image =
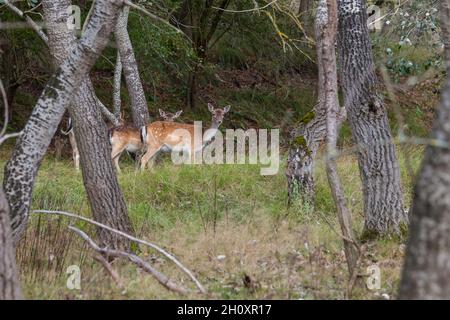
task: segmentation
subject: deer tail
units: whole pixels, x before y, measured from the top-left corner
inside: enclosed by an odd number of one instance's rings
[[[147,136],[147,126],[142,126],[140,129],[140,135],[141,143],[145,145],[146,144]]]
[[[63,135],[69,135],[72,130],[73,130],[73,125],[72,120],[69,116],[68,122],[68,126],[66,131],[65,132],[62,128],[60,131]]]

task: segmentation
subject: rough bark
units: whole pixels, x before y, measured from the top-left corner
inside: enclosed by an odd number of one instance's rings
[[[321,59],[316,62],[321,65],[323,85],[321,86],[322,90],[319,94],[320,100],[323,104],[323,108],[327,110],[326,123],[327,130],[326,134],[327,146],[327,150],[326,171],[335,204],[337,208],[337,214],[342,233],[347,264],[350,275],[352,277],[356,267],[358,256],[358,249],[354,238],[351,221],[351,214],[348,208],[343,188],[338,172],[336,163],[338,130],[340,122],[339,119],[341,112],[339,105],[338,92],[337,71],[335,45],[337,30],[337,7],[336,0],[321,0],[318,6],[316,20],[316,41],[318,56]]]
[[[314,202],[315,188],[313,173],[314,163],[319,146],[324,141],[326,134],[326,110],[323,109],[323,105],[319,103],[313,110],[306,114],[292,131],[290,135],[290,145],[285,174],[287,178],[289,203],[291,204],[297,201],[301,201]]]
[[[447,72],[447,79],[440,106],[437,110],[432,131],[432,138],[440,141],[440,145],[430,145],[426,149],[420,174],[416,183],[411,214],[412,219],[411,223],[409,240],[407,246],[406,255],[399,295],[400,299],[450,299],[450,147],[450,41],[450,23],[448,19],[450,12],[450,0],[442,0],[441,25],[444,35],[444,40],[446,48]]]
[[[120,53],[118,50],[117,55],[115,69],[114,74],[113,95],[113,113],[116,119],[121,119],[121,90],[122,68],[122,63],[120,57]]]
[[[368,236],[400,232],[401,225],[408,222],[408,217],[403,208],[403,200],[399,166],[385,107],[379,90],[367,24],[366,0],[339,0],[339,29],[338,38],[339,58],[341,70],[341,82],[343,89],[345,104],[353,138],[358,147],[358,160],[363,189],[365,220],[365,231]]]
[[[36,176],[42,160],[66,109],[72,103],[72,96],[78,89],[101,52],[108,42],[110,33],[115,25],[118,12],[122,1],[115,1],[97,0],[92,17],[89,21],[86,32],[75,47],[50,79],[45,88],[20,136],[17,140],[11,156],[5,167],[4,180],[4,187],[6,196],[10,205],[10,213],[14,240],[17,241],[26,227],[29,214],[31,199]]]
[[[120,53],[120,57],[128,91],[130,97],[132,108],[132,114],[133,122],[136,127],[146,126],[150,120],[150,118],[147,103],[138,68],[131,41],[127,29],[129,11],[129,7],[125,6],[119,16],[115,32],[116,44]]]
[[[92,83],[88,77],[81,84],[79,89],[73,98],[73,103],[68,107],[73,121],[76,142],[79,152],[84,183],[92,213],[95,220],[127,233],[132,233],[132,229],[124,199],[111,160],[111,148],[108,141],[107,128],[102,118],[102,114],[99,108]],[[48,29],[49,47],[57,65],[63,62],[70,53],[70,48],[74,46],[76,40],[72,31],[68,29],[66,24],[59,21],[67,21],[69,15],[65,9],[71,4],[71,0],[42,0],[45,21]],[[102,229],[98,229],[99,237],[102,244],[117,248],[129,246],[128,241]]]
[[[11,227],[10,228],[9,210],[9,206],[2,188],[0,185],[0,300],[14,300],[22,298],[16,262],[15,261],[15,250],[13,245]]]

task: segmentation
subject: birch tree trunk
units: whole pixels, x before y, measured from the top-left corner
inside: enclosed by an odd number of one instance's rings
[[[148,108],[144,91],[140,77],[138,68],[131,41],[127,29],[129,11],[129,7],[125,5],[119,16],[115,32],[116,44],[120,53],[120,58],[126,82],[128,93],[129,93],[132,106],[132,114],[133,122],[136,127],[146,126],[150,120]]]
[[[379,90],[367,24],[366,0],[339,0],[339,23],[338,44],[341,75],[345,104],[353,138],[358,147],[358,160],[363,189],[365,220],[365,233],[369,236],[399,232],[401,225],[408,223],[408,217],[404,210],[400,172],[395,149],[385,107]]]
[[[440,141],[439,145],[430,145],[426,149],[421,170],[415,188],[411,217],[410,237],[407,246],[405,262],[400,288],[399,299],[450,299],[450,147],[450,28],[450,0],[441,0],[441,27],[443,31],[446,51],[447,71],[447,78],[446,85],[443,91],[441,104],[436,113],[432,133],[432,138]]]
[[[326,136],[327,144],[327,154],[326,167],[327,175],[335,204],[337,208],[337,214],[343,238],[345,252],[350,278],[354,275],[358,257],[358,248],[353,233],[351,219],[351,214],[348,208],[343,188],[338,172],[335,158],[337,154],[336,149],[340,114],[343,114],[339,107],[336,57],[335,46],[338,22],[337,17],[337,7],[336,0],[320,0],[318,5],[316,21],[316,39],[318,62],[323,73],[320,77],[323,82],[321,86],[322,90],[319,94],[320,103],[323,103],[323,107],[327,112],[326,122],[327,132]]]
[[[88,77],[81,83],[80,88],[73,98],[73,103],[68,107],[73,121],[75,136],[79,152],[84,183],[92,213],[95,220],[127,233],[133,233],[131,223],[129,219],[125,202],[113,166],[111,158],[111,149],[108,139],[107,128],[102,118],[102,114],[98,105],[92,83]],[[76,41],[73,31],[69,29],[64,21],[68,21],[69,17],[67,7],[71,4],[71,0],[42,0],[44,19],[48,30],[49,46],[51,53],[55,59],[55,66],[60,65],[68,56]],[[103,245],[116,248],[128,247],[129,242],[115,234],[100,228],[96,230]]]
[[[11,156],[5,167],[4,180],[4,187],[6,196],[10,205],[13,234],[15,242],[19,239],[27,224],[35,179],[42,160],[66,109],[71,104],[73,94],[78,90],[89,71],[108,42],[110,34],[116,22],[117,15],[122,1],[97,0],[95,6],[93,14],[90,20],[85,33],[71,52],[48,82],[20,136],[17,140]]]
[[[122,65],[120,57],[120,52],[117,52],[116,65],[115,64],[113,91],[113,113],[116,119],[120,120],[121,118],[121,91],[122,69]]]
[[[12,235],[9,214],[9,206],[2,188],[0,185],[0,300],[14,300],[22,298],[21,294],[20,285],[17,266],[15,260],[15,251],[12,239]]]

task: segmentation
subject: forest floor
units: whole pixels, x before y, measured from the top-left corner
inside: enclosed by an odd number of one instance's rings
[[[315,208],[299,203],[287,208],[286,185],[283,167],[275,176],[260,176],[259,167],[250,165],[175,166],[165,157],[153,172],[136,173],[130,159],[122,161],[123,172],[119,177],[136,233],[139,237],[158,244],[172,253],[195,273],[208,291],[206,297],[193,292],[186,298],[255,299],[340,299],[346,296],[349,282],[337,220],[322,161],[318,161],[316,171],[317,195]],[[27,235],[18,248],[17,253],[25,296],[31,299],[129,299],[180,298],[159,285],[152,277],[125,261],[117,261],[113,265],[122,279],[126,290],[120,289],[100,264],[93,259],[95,254],[74,234],[66,228],[73,223],[95,237],[95,230],[88,225],[66,219],[34,214]],[[75,171],[71,162],[48,156],[42,165],[34,192],[33,209],[61,210],[89,216],[88,204],[85,196],[81,174]],[[360,299],[395,298],[404,249],[404,239],[381,239],[364,245],[358,271],[366,275],[370,266],[377,265],[381,272],[381,286],[379,290],[369,290],[360,284],[353,288],[350,298]],[[352,154],[339,158],[339,169],[353,216],[354,227],[357,234],[361,233],[363,221],[361,189],[356,158]],[[415,172],[420,164],[421,148],[399,148],[406,205],[411,193],[410,169]],[[194,289],[193,284],[169,261],[152,251],[141,247],[141,255],[157,268],[188,288]],[[81,268],[81,290],[69,290],[66,285],[69,276],[66,271],[72,264]],[[0,165],[2,169],[9,152],[3,148]]]
[[[220,71],[218,83],[203,86],[200,95],[201,102],[213,101],[222,106],[231,103],[232,111],[225,119],[223,128],[281,128],[282,159],[278,175],[261,177],[259,167],[250,165],[174,166],[166,156],[152,172],[136,173],[131,160],[125,154],[121,165],[123,172],[119,178],[137,236],[158,244],[169,251],[194,272],[208,291],[206,297],[193,292],[186,298],[233,299],[339,299],[348,296],[354,299],[372,299],[395,298],[403,259],[405,239],[382,239],[364,244],[359,265],[359,273],[364,281],[370,267],[379,266],[381,273],[381,288],[369,291],[362,281],[350,290],[339,227],[322,160],[316,162],[316,206],[297,203],[288,208],[285,172],[286,137],[289,130],[315,103],[315,78],[287,75],[285,79],[276,79],[281,86],[248,71]],[[94,237],[95,231],[91,226],[66,219],[33,214],[26,236],[17,251],[25,297],[32,299],[171,299],[180,297],[163,288],[149,275],[125,261],[114,262],[113,266],[122,279],[126,290],[120,289],[99,263],[93,259],[94,254],[79,237],[68,230],[67,226],[74,223]],[[69,158],[57,159],[51,149],[41,167],[34,192],[33,209],[60,210],[90,216],[81,174],[75,171]],[[392,107],[398,104],[403,115],[406,135],[425,137],[428,133],[438,95],[439,79],[422,83],[420,90],[396,90],[397,101],[387,101],[392,129],[395,134],[401,124]],[[362,197],[358,166],[355,154],[351,152],[351,135],[348,126],[343,125],[339,145],[344,152],[338,163],[357,235],[361,234],[363,223]],[[406,207],[409,207],[414,176],[419,166],[423,147],[398,144]],[[185,287],[194,289],[193,284],[169,261],[152,251],[141,247],[141,255],[157,268]],[[69,290],[66,285],[68,277],[67,268],[73,264],[81,268],[81,290]],[[173,111],[180,109],[173,98],[160,96],[158,104],[149,106],[155,118],[158,106]],[[210,116],[205,107],[194,112],[184,111],[181,121],[190,122],[194,119],[208,120]],[[30,108],[39,90],[34,93],[17,95],[16,108]],[[11,142],[0,149],[0,169],[4,166],[12,147]],[[24,110],[22,119],[16,119],[17,126],[27,118]],[[97,87],[108,87],[97,78]],[[106,90],[100,97],[107,102]]]

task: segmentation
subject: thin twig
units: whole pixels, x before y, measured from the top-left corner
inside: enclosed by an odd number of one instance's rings
[[[185,35],[188,40],[192,42],[186,34],[182,32],[183,31],[173,25],[168,21],[150,12],[144,8],[128,0],[124,0],[123,3],[136,10],[141,12],[153,19],[164,24],[173,30],[177,32],[176,33]]]
[[[279,0],[274,0],[262,7],[257,6],[257,5],[253,8],[252,9],[238,10],[234,10],[221,8],[213,6],[211,7],[214,9],[226,12],[233,13],[242,13],[259,11],[269,7],[276,3]]]
[[[3,127],[0,133],[0,137],[2,137],[5,135],[7,128],[7,127],[9,120],[9,108],[7,96],[6,91],[3,84],[2,80],[0,78],[0,93],[1,91],[4,107],[4,120]]]
[[[43,32],[42,28],[30,17],[23,12],[9,1],[10,0],[5,0],[5,5],[12,11],[21,18],[24,19],[27,23],[38,35],[46,44],[48,43],[48,39],[47,35]]]
[[[2,129],[0,133],[0,145],[2,144],[8,139],[20,136],[21,132],[16,133],[6,134],[7,128],[9,121],[9,106],[6,91],[3,84],[2,80],[0,78],[0,91],[1,93],[4,106],[4,118],[3,125]]]
[[[57,215],[61,215],[73,218],[84,221],[105,229],[111,232],[113,232],[138,243],[148,246],[157,251],[165,256],[179,267],[183,272],[187,274],[196,285],[202,294],[206,294],[206,290],[196,278],[193,273],[177,260],[174,256],[158,246],[152,243],[139,239],[121,231],[112,228],[108,226],[88,218],[76,215],[72,213],[61,211],[38,210],[34,210],[33,213],[39,213]]]

